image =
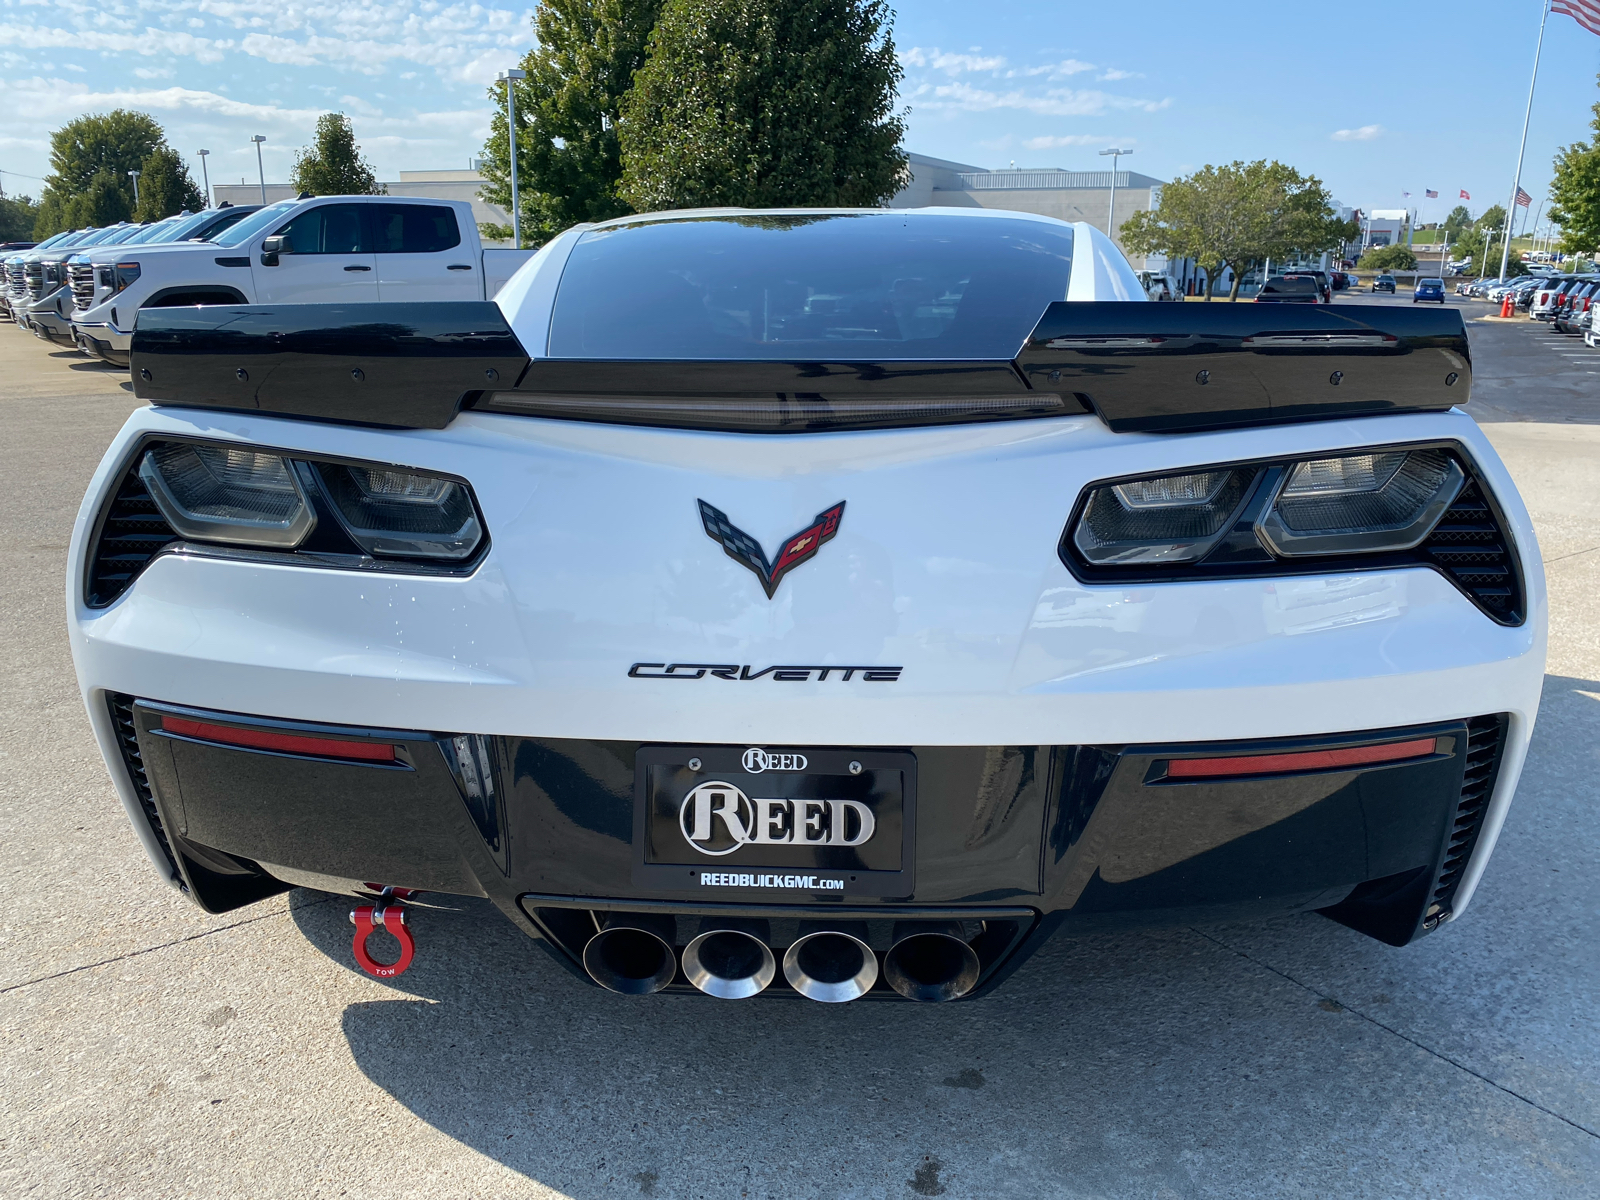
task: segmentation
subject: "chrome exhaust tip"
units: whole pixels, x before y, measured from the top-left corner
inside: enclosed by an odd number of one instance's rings
[[[677,962],[674,950],[675,921],[672,917],[647,914],[613,913],[599,918],[603,926],[585,944],[582,960],[585,969],[599,986],[620,994],[641,995],[654,993],[668,986],[676,976]]]
[[[801,996],[824,1003],[841,1003],[851,1001],[866,993],[877,980],[879,970],[877,958],[867,941],[865,923],[851,923],[807,931],[787,948],[783,960],[784,977]]]
[[[776,976],[776,958],[767,943],[768,933],[765,922],[717,921],[708,920],[702,923],[700,933],[689,942],[682,954],[682,966],[685,975],[694,986],[706,994],[722,999],[742,999],[756,995],[766,988]]]
[[[962,936],[961,926],[954,922],[904,922],[895,924],[892,946],[884,958],[883,971],[885,980],[896,992],[910,1000],[922,1002],[942,1002],[957,999],[973,990],[979,978],[980,964],[977,954]]]

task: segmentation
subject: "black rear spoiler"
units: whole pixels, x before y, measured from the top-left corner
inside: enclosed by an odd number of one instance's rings
[[[132,342],[131,365],[136,396],[152,402],[402,428],[444,428],[463,407],[590,420],[787,432],[1045,416],[1094,411],[1114,430],[1187,431],[1397,412],[1440,411],[1467,402],[1472,374],[1465,327],[1458,311],[1371,306],[1284,306],[1191,301],[1186,303],[1052,303],[1014,360],[770,362],[530,360],[495,304],[484,302],[199,307],[142,310]]]

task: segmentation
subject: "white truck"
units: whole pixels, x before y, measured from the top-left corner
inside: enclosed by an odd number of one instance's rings
[[[206,241],[135,248],[110,264],[106,288],[96,287],[92,307],[75,311],[72,324],[77,344],[109,363],[126,367],[132,334],[140,309],[208,304],[349,303],[490,299],[534,251],[482,249],[469,203],[384,196],[325,196],[280,202],[261,209]]]

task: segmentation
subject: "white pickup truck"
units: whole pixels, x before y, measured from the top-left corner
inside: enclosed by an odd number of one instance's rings
[[[109,288],[96,290],[94,307],[75,311],[72,325],[78,345],[111,364],[125,366],[139,309],[204,304],[359,303],[386,301],[490,300],[534,251],[482,249],[469,203],[384,196],[325,196],[277,203],[261,209],[207,241],[134,248],[110,265]]]

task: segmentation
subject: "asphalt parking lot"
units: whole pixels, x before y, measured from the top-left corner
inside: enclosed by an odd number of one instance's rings
[[[10,1196],[491,1197],[1394,1197],[1591,1197],[1600,1193],[1600,883],[1600,354],[1531,322],[1482,320],[1490,306],[1451,298],[1470,317],[1477,375],[1471,407],[1517,478],[1540,532],[1552,603],[1549,673],[1532,753],[1495,857],[1468,914],[1427,939],[1397,951],[1311,914],[1261,923],[1055,940],[989,1000],[945,1006],[631,1000],[578,984],[486,905],[466,901],[419,915],[417,965],[388,985],[359,974],[349,958],[348,904],[303,890],[214,919],[156,880],[111,789],[76,692],[62,616],[66,543],[87,480],[111,436],[135,405],[125,375],[0,324],[0,474],[7,562],[0,583],[0,868],[0,1190]]]

